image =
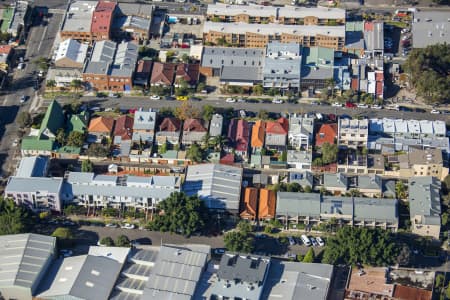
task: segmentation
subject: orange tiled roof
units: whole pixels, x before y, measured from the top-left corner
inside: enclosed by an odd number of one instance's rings
[[[261,188],[260,191],[259,205],[258,214],[259,219],[272,218],[275,216],[276,210],[276,195],[274,191],[269,189]]]
[[[337,124],[333,123],[334,124],[323,124],[320,128],[316,135],[316,139],[315,144],[316,146],[320,146],[324,144],[325,143],[333,144],[335,143],[335,139],[337,136]]]
[[[264,143],[265,131],[265,122],[261,120],[257,120],[253,126],[252,130],[251,143],[251,147],[263,147]]]
[[[240,215],[243,218],[254,219],[256,218],[257,204],[258,188],[248,187],[245,189],[244,200],[244,208]]]
[[[112,131],[114,123],[114,119],[113,118],[103,117],[98,117],[91,120],[89,126],[88,131],[91,132],[97,132],[106,133],[110,134]]]
[[[272,134],[288,135],[289,125],[289,121],[285,118],[279,118],[278,120],[270,122],[267,122],[266,127],[266,132]]]
[[[399,285],[396,285],[394,289],[394,298],[401,300],[431,300],[432,298],[432,293],[431,291],[417,288]]]

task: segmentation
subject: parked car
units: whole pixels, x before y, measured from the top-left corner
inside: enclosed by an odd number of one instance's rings
[[[321,246],[321,247],[325,245],[325,244],[321,237],[319,236],[320,237],[316,237],[316,240],[319,246]]]
[[[290,245],[292,246],[296,244],[295,239],[294,241],[293,237],[289,236],[288,239]]]
[[[440,114],[441,112],[439,110],[433,109],[429,112],[432,114]]]
[[[29,96],[23,95],[22,95],[20,99],[20,103],[25,103],[27,101],[28,97]]]
[[[345,107],[348,108],[355,108],[358,106],[353,103],[348,101],[345,103]]]
[[[374,104],[376,105],[372,105],[371,108],[374,109],[380,109],[384,108],[380,105]]]
[[[281,104],[284,102],[281,100],[276,98],[272,100],[272,103],[277,104]]]
[[[311,237],[310,240],[313,247],[317,247],[318,245],[318,244],[315,238],[313,237]]]
[[[235,99],[231,98],[227,98],[226,101],[228,103],[234,103],[237,101]]]
[[[335,102],[331,105],[334,107],[342,107],[342,104],[338,102]]]
[[[246,118],[247,115],[246,114],[245,110],[241,110],[240,109],[239,114],[241,118]]]
[[[25,64],[23,63],[19,63],[17,69],[20,70],[24,69],[25,68]]]
[[[238,97],[237,102],[241,103],[245,103],[246,101],[246,99],[240,98],[239,99]]]
[[[109,223],[104,226],[106,227],[113,228],[117,228],[117,224]]]
[[[226,250],[226,248],[217,248],[213,250],[213,253],[217,255],[221,255],[225,254]]]
[[[156,95],[151,95],[150,98],[152,100],[160,100],[160,96]]]
[[[359,108],[368,108],[368,105],[363,103],[358,103],[357,106]]]
[[[176,100],[181,101],[187,101],[188,99],[188,97],[186,96],[178,96],[177,95]]]
[[[135,225],[134,224],[126,223],[120,227],[123,229],[134,229],[135,227]]]

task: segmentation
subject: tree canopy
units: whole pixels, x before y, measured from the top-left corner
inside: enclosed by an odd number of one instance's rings
[[[115,243],[116,246],[119,247],[129,247],[130,243],[130,241],[128,237],[124,235],[119,235],[116,240]]]
[[[64,227],[58,227],[52,234],[52,236],[57,238],[60,239],[66,240],[70,240],[74,238],[72,231],[68,228]]]
[[[380,229],[373,230],[371,229],[346,226],[337,231],[336,235],[329,237],[327,241],[327,246],[324,253],[322,262],[330,264],[344,263],[353,265],[360,263],[365,265],[382,266],[392,264],[395,260],[399,252],[399,250],[389,233]]]
[[[309,248],[302,261],[302,262],[307,263],[313,263],[315,259],[315,255],[314,250],[311,246],[311,248]]]
[[[224,242],[227,249],[234,252],[240,252],[249,253],[253,250],[254,246],[254,238],[251,234],[253,229],[251,224],[247,221],[240,221],[237,226],[236,231],[232,231],[225,234],[224,238]]]
[[[203,159],[203,153],[201,147],[197,144],[193,143],[188,149],[186,153],[186,157],[196,163],[201,162]]]
[[[413,49],[405,63],[405,68],[408,72],[410,76],[410,80],[418,95],[422,96],[427,103],[450,103],[450,89],[448,88],[450,85],[450,44],[435,44],[422,49]]]
[[[22,206],[16,206],[13,200],[5,200],[0,197],[0,235],[4,235],[13,234],[23,233],[27,231],[29,226],[30,215],[27,209]]]
[[[174,192],[169,197],[158,204],[158,209],[162,212],[155,216],[153,220],[149,224],[149,229],[166,232],[177,233],[187,236],[189,236],[198,231],[202,231],[206,229],[206,225],[208,224],[209,216],[203,202],[196,196],[188,196],[181,192]]]
[[[322,156],[322,160],[323,164],[327,164],[335,162],[337,159],[338,150],[338,146],[335,144],[324,143],[321,148]]]

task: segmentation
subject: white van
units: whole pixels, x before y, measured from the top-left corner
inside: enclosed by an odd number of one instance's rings
[[[305,235],[301,235],[301,239],[304,245],[307,246],[311,246],[311,242],[309,238]]]

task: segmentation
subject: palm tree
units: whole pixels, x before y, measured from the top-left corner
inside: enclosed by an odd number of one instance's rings
[[[46,87],[50,88],[51,92],[53,92],[53,91],[56,86],[56,81],[54,80],[47,80],[46,85]]]
[[[78,92],[78,90],[82,87],[83,83],[81,80],[77,79],[73,79],[70,84],[71,88],[72,88],[76,91],[74,92]]]
[[[228,141],[228,137],[221,135],[217,136],[216,136],[211,139],[210,140],[210,145],[216,147],[214,148],[218,151],[220,151],[223,147]]]

